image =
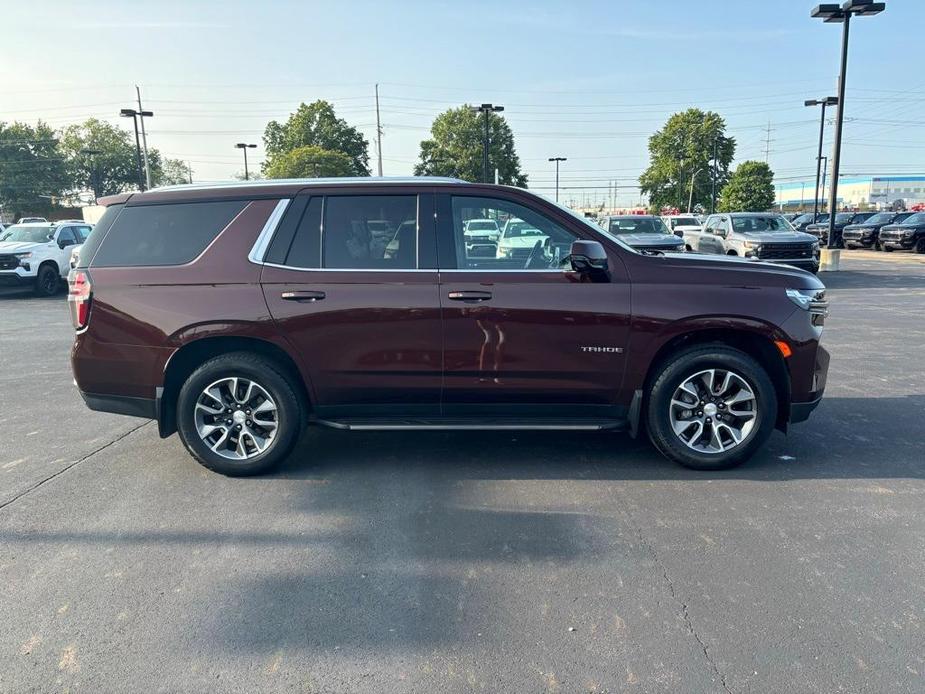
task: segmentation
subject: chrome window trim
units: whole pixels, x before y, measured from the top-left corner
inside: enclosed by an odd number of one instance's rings
[[[285,198],[279,200],[264,225],[247,257],[250,262],[257,264],[264,264],[263,260],[277,228],[292,198]]]
[[[421,273],[425,272],[436,273],[440,272],[437,268],[421,269],[422,268],[407,269],[385,268],[306,268],[291,266],[269,262],[262,262],[261,264],[267,267],[271,267],[302,272],[340,272],[363,273]]]

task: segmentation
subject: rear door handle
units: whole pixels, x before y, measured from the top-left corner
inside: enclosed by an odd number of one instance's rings
[[[287,291],[281,293],[281,298],[288,301],[307,302],[314,302],[322,300],[326,298],[325,292],[321,291]]]
[[[471,302],[487,301],[492,298],[492,293],[485,291],[451,291],[448,295],[449,300],[462,301],[473,301]]]

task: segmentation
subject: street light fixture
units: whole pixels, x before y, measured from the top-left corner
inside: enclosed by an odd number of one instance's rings
[[[141,111],[125,108],[120,110],[120,117],[131,117],[133,120],[136,145],[136,163],[138,171],[139,183],[139,187],[142,192],[146,189],[144,171],[142,165],[141,147],[139,137],[139,132],[138,117],[150,117],[154,115],[152,111]]]
[[[838,97],[829,96],[822,99],[805,100],[804,106],[808,107],[815,106],[821,106],[821,112],[817,158],[815,189],[814,199],[813,222],[816,222],[818,214],[818,201],[819,193],[820,171],[822,158],[822,150],[824,133],[825,115],[826,107],[838,104]]]
[[[550,157],[547,161],[555,162],[556,166],[555,201],[558,202],[559,198],[559,167],[560,163],[568,160],[564,157]]]
[[[244,155],[244,163],[245,181],[249,180],[248,164],[247,159],[247,148],[256,148],[257,144],[239,143],[235,144],[235,148],[238,148],[242,150]]]
[[[479,106],[469,107],[473,113],[482,113],[484,117],[483,134],[483,182],[490,183],[489,172],[489,121],[490,113],[495,112],[504,112],[504,106],[498,106],[488,103],[484,103]]]
[[[811,17],[823,19],[826,23],[843,23],[840,70],[838,85],[837,108],[832,158],[832,167],[829,197],[829,226],[827,244],[828,249],[835,249],[835,222],[843,122],[845,94],[849,28],[852,15],[871,16],[882,12],[885,8],[885,3],[871,0],[848,0],[840,6],[833,3],[820,4],[811,11]],[[837,259],[834,264],[837,269]]]

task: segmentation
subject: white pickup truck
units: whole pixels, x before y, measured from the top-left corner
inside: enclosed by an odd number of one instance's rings
[[[26,223],[9,226],[0,235],[0,287],[32,287],[38,296],[51,296],[58,292],[69,271],[69,262],[72,250],[83,244],[92,229],[91,224],[78,220],[67,220],[51,223]]]

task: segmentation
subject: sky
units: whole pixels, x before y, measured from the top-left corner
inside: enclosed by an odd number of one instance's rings
[[[673,113],[691,106],[718,111],[737,143],[736,161],[767,158],[780,183],[813,179],[820,111],[802,106],[804,100],[836,93],[841,27],[809,18],[815,0],[670,0],[582,2],[465,1],[341,2],[209,0],[122,2],[87,0],[80,2],[0,0],[4,29],[0,53],[0,121],[45,121],[57,128],[95,116],[129,130],[132,120],[118,118],[119,108],[134,106],[136,83],[141,89],[144,107],[156,113],[147,123],[148,144],[168,156],[190,162],[194,181],[227,180],[244,169],[236,141],[259,144],[248,155],[254,167],[262,161],[262,133],[268,120],[284,120],[302,101],[331,100],[339,116],[362,131],[370,142],[371,169],[376,167],[374,84],[379,84],[384,175],[410,175],[434,116],[466,102],[503,104],[530,187],[551,196],[555,182],[550,156],[568,157],[561,165],[561,199],[575,203],[604,201],[616,184],[616,205],[629,206],[639,201],[638,177],[648,163],[647,139]],[[925,66],[918,37],[925,28],[925,0],[888,0],[884,14],[852,21],[842,174],[917,173],[925,172]],[[824,155],[829,153],[833,127],[827,125]]]

